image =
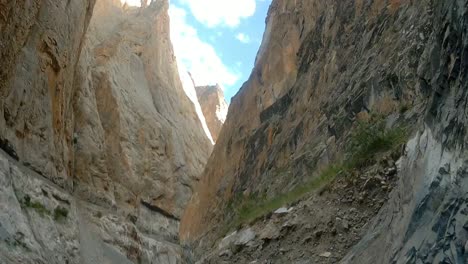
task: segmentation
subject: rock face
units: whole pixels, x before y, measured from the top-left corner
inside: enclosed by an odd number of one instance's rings
[[[223,90],[218,84],[214,86],[201,86],[195,87],[198,99],[208,126],[214,141],[216,141],[223,125],[225,121],[228,110],[228,105],[225,100]]]
[[[81,185],[84,189],[77,188],[77,192],[93,202],[96,194],[104,205],[111,206],[114,202],[121,208],[127,205],[131,208],[144,204],[158,207],[172,215],[179,217],[185,204],[191,195],[191,187],[201,172],[211,150],[211,145],[202,129],[192,103],[185,94],[181,84],[169,36],[168,1],[157,1],[147,8],[124,10],[109,0],[101,0],[96,4],[84,48],[76,83],[76,105],[75,131],[76,143],[75,176],[78,181],[88,183]]]
[[[211,151],[212,146],[203,130],[193,104],[183,91],[169,36],[168,0],[154,1],[145,8],[122,7],[119,0],[77,1],[0,1],[0,50],[1,54],[0,81],[0,177],[0,263],[181,263],[181,249],[178,243],[178,226],[181,215]]]
[[[73,168],[73,86],[74,76],[83,43],[84,36],[93,10],[94,0],[50,3],[50,1],[0,1],[0,50],[2,66],[0,72],[0,140],[2,147],[13,157],[22,161],[42,173],[48,178],[63,187],[71,187]]]
[[[372,223],[367,235],[341,261],[345,263],[464,263],[468,259],[464,248],[468,234],[463,229],[467,208],[466,153],[463,149],[467,141],[466,127],[467,77],[467,1],[395,1],[391,0],[353,1],[309,1],[275,0],[270,7],[266,30],[252,74],[231,103],[228,117],[196,192],[192,198],[182,220],[180,233],[183,240],[205,250],[214,247],[213,243],[223,235],[223,228],[236,214],[228,205],[250,197],[273,197],[296,186],[311,176],[317,176],[321,170],[339,158],[358,119],[374,113],[384,117],[388,127],[405,123],[414,132],[401,163],[400,179],[382,210]],[[307,263],[307,260],[297,259],[298,263]]]

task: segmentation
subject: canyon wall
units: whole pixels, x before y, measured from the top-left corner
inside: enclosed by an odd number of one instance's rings
[[[239,201],[254,200],[258,197],[273,198],[319,176],[322,170],[342,159],[345,147],[350,138],[350,132],[357,122],[371,115],[383,116],[387,128],[404,125],[412,137],[399,163],[398,182],[387,202],[372,222],[366,235],[344,258],[335,260],[348,263],[431,263],[440,261],[463,263],[467,258],[467,234],[463,227],[466,223],[467,203],[466,154],[463,149],[466,144],[467,60],[467,1],[413,1],[399,0],[311,1],[273,0],[269,11],[265,33],[251,76],[232,100],[226,122],[194,195],[185,212],[181,225],[180,235],[185,242],[194,246],[197,252],[217,251],[217,241],[225,235],[225,228],[239,213],[231,206]],[[281,263],[280,257],[298,263],[310,263],[304,255],[292,256],[278,248],[271,263]],[[326,263],[331,254],[325,253],[317,263]],[[319,210],[327,211],[330,201]]]
[[[224,93],[222,89],[218,84],[213,86],[201,86],[195,87],[198,99],[200,104],[209,129],[215,143],[225,121],[228,109],[228,105],[224,97]]]
[[[180,217],[212,149],[212,145],[203,130],[193,104],[183,90],[169,35],[168,0],[154,1],[145,8],[122,6],[119,0],[77,1],[0,1],[0,50],[1,54],[0,91],[0,179],[2,192],[0,197],[0,263],[181,263],[181,248],[178,242],[178,226]]]

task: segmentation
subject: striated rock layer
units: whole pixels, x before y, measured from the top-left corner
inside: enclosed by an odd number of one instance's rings
[[[185,205],[213,147],[205,134],[192,102],[188,99],[182,87],[169,35],[168,0],[153,1],[145,8],[122,7],[119,0],[77,1],[0,1],[0,148],[0,263],[181,263],[181,249],[178,243],[178,224]]]
[[[209,129],[214,141],[216,141],[223,125],[225,121],[228,109],[228,105],[224,98],[224,94],[222,89],[218,84],[213,86],[201,86],[195,87],[198,99],[200,104]]]
[[[251,197],[274,197],[317,175],[321,169],[339,159],[356,119],[369,113],[375,113],[384,116],[388,127],[407,123],[410,131],[416,131],[407,146],[407,153],[401,160],[400,180],[383,209],[370,226],[369,233],[341,262],[349,263],[464,263],[467,259],[467,234],[465,229],[467,216],[466,138],[467,70],[467,1],[395,1],[391,0],[353,1],[310,1],[274,0],[269,11],[266,30],[252,74],[231,103],[228,117],[196,191],[190,202],[182,220],[180,233],[183,240],[196,246],[199,252],[208,251],[223,234],[224,227],[235,215],[230,206],[236,201]],[[300,263],[309,263],[304,259],[295,259]]]

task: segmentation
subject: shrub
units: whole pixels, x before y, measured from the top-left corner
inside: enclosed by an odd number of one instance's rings
[[[59,221],[68,217],[68,210],[65,208],[59,206],[54,209],[54,215],[53,213],[54,220]]]
[[[368,164],[366,163],[371,161],[377,153],[388,151],[405,142],[407,137],[406,129],[402,127],[397,127],[388,129],[386,128],[385,119],[381,116],[374,115],[367,121],[358,121],[356,127],[352,130],[349,143],[347,149],[347,158],[346,162],[348,167],[356,167],[358,168]]]
[[[35,201],[31,201],[31,200],[30,196],[26,195],[23,200],[20,201],[21,206],[24,208],[31,208],[35,210],[40,216],[50,215],[50,211],[42,204],[39,202]]]

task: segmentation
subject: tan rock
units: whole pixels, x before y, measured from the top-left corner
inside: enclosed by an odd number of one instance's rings
[[[439,74],[459,62],[456,58],[467,46],[454,41],[457,51],[452,54],[452,46],[445,44],[447,38],[459,39],[467,25],[459,20],[462,13],[455,14],[448,10],[460,8],[460,3],[452,0],[435,5],[425,1],[395,1],[390,5],[385,1],[328,1],[312,0],[308,1],[274,0],[268,13],[266,28],[252,73],[231,102],[229,113],[210,159],[204,171],[202,179],[182,218],[180,232],[183,241],[196,241],[202,253],[210,244],[210,240],[217,240],[224,225],[230,225],[236,218],[236,211],[228,206],[244,200],[250,201],[256,197],[275,197],[306,181],[318,176],[323,169],[343,157],[348,139],[356,120],[361,119],[361,112],[387,116],[399,116],[399,107],[410,102],[412,119],[402,123],[417,127],[428,120],[443,122],[453,137],[466,138],[465,133],[457,134],[443,117],[440,111],[445,109],[448,117],[453,113],[460,113],[460,107],[454,110],[451,96],[461,92],[463,71],[455,66],[457,75]],[[443,97],[437,91],[434,99],[429,99],[437,87],[443,87]],[[439,25],[450,25],[450,33],[446,33]],[[442,55],[437,52],[441,47],[448,47]],[[403,119],[387,123],[394,127]],[[430,116],[426,118],[427,111],[433,111]],[[447,17],[436,15],[448,13]],[[467,98],[458,98],[462,102]]]
[[[195,87],[196,89],[198,100],[202,108],[203,113],[212,136],[214,141],[217,142],[218,136],[225,121],[228,110],[228,105],[225,100],[223,90],[218,84],[214,86],[201,86]]]
[[[177,242],[179,219],[212,149],[212,145],[203,130],[193,104],[188,98],[182,86],[169,35],[168,0],[149,1],[147,8],[123,7],[119,0],[77,1],[0,1],[0,147],[11,157],[20,161],[11,161],[20,171],[17,182],[12,187],[7,165],[0,177],[7,195],[0,196],[0,215],[16,215],[19,223],[10,225],[9,219],[0,216],[0,236],[13,237],[17,231],[23,234],[26,247],[7,255],[0,251],[0,262],[29,263],[181,263],[181,249]],[[53,211],[58,204],[66,206],[72,219],[61,224],[54,222]],[[38,213],[34,210],[24,210],[18,205],[25,194],[42,204]],[[8,224],[8,230],[1,229]]]

